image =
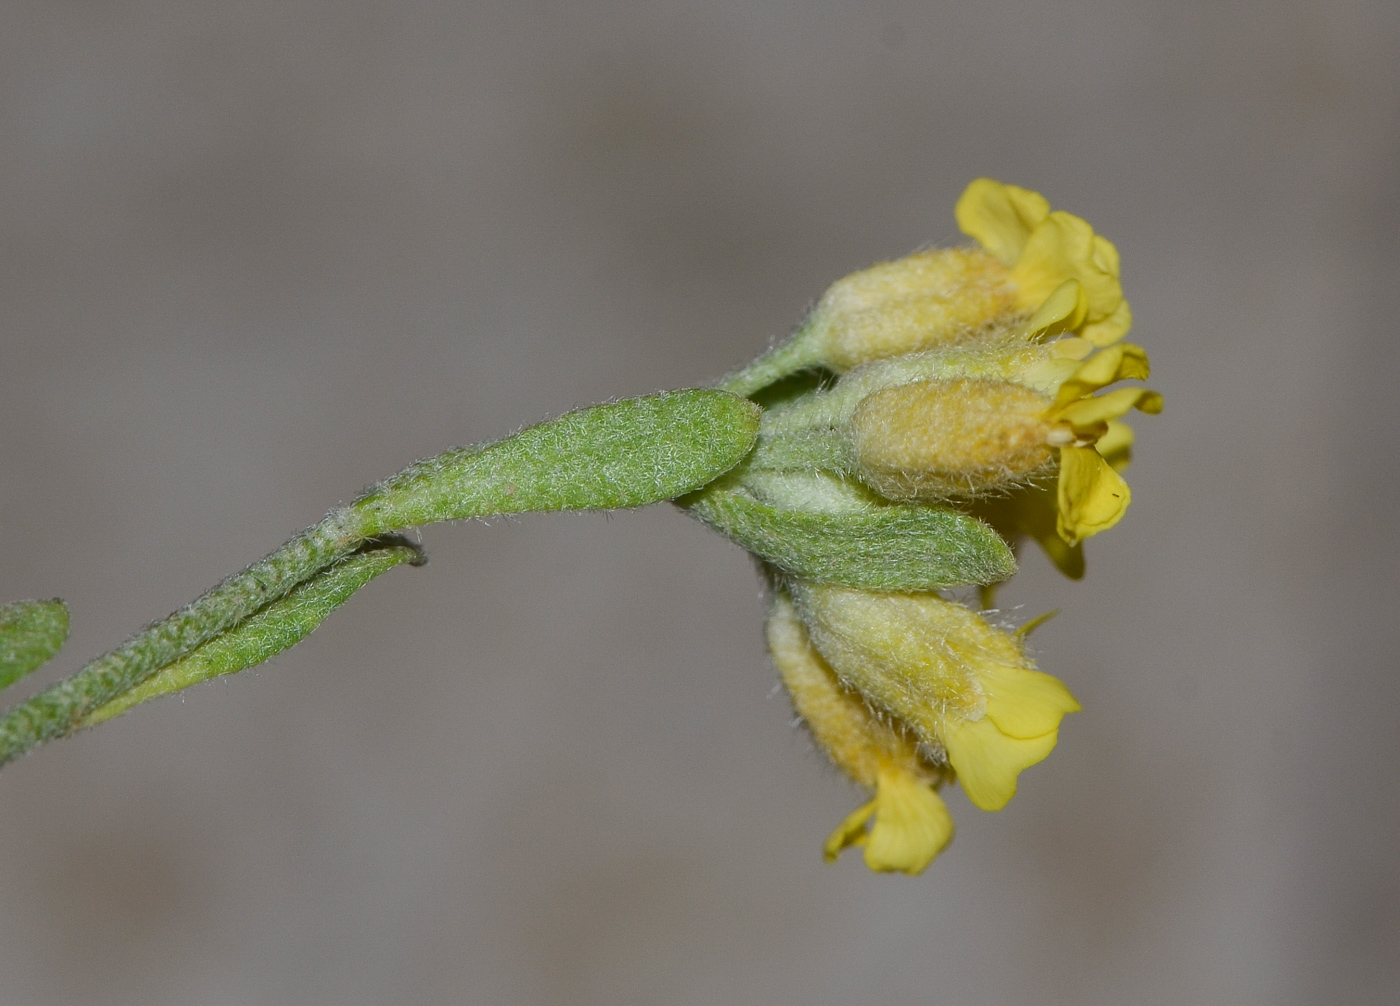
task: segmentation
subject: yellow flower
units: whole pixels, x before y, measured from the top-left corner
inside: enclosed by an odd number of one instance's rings
[[[1061,717],[1081,707],[1059,680],[1035,670],[1016,637],[993,627],[965,607],[932,594],[883,594],[797,581],[791,585],[792,596],[811,641],[842,683],[893,724],[911,731],[925,759],[949,764],[972,802],[984,810],[1000,810],[1015,793],[1020,771],[1044,759],[1055,746]]]
[[[1117,420],[1133,408],[1154,414],[1162,409],[1159,393],[1133,386],[1096,394],[1110,383],[1149,376],[1148,358],[1141,347],[1121,342],[1079,362],[1073,358],[1079,339],[1041,347],[1018,339],[1003,344],[1003,376],[989,376],[986,365],[977,376],[915,380],[871,392],[859,401],[850,418],[849,433],[856,470],[861,480],[892,500],[935,500],[1009,489],[1047,473],[1058,457],[1059,472],[1056,499],[1056,533],[1070,547],[1120,521],[1130,501],[1128,486],[1096,446],[1103,440],[1112,451],[1124,451],[1131,442],[1131,431]]]
[[[949,844],[955,831],[951,816],[936,791],[948,777],[947,769],[920,756],[916,743],[905,733],[875,716],[858,695],[841,685],[832,669],[815,649],[790,600],[780,594],[774,601],[766,629],[770,650],[799,715],[831,760],[856,782],[874,793],[874,798],[849,815],[825,841],[824,856],[833,862],[844,848],[863,844],[865,861],[872,870],[919,874]]]
[[[1118,523],[1131,501],[1130,489],[1109,459],[1130,449],[1132,438],[1131,429],[1117,420],[1135,408],[1149,414],[1161,413],[1163,396],[1149,389],[1130,387],[1095,395],[1103,388],[1122,379],[1144,379],[1150,374],[1146,353],[1138,346],[1118,343],[1089,358],[1057,390],[1054,407],[1046,414],[1062,441],[1057,489],[1057,532],[1071,546]]]
[[[1071,331],[1099,347],[1118,341],[1131,328],[1132,316],[1119,281],[1120,262],[1116,247],[1082,219],[1062,211],[1051,211],[1045,198],[1038,193],[982,177],[969,184],[954,209],[959,228],[1009,269],[1019,310],[1045,312],[1032,326],[1058,324],[1060,331]]]

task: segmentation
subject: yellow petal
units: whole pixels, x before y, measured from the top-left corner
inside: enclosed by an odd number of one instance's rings
[[[984,717],[974,723],[950,718],[945,728],[944,742],[951,763],[970,801],[980,809],[994,811],[1002,809],[1015,794],[1017,777],[1022,770],[1043,760],[1053,749],[1057,741],[1057,731],[1032,739],[1016,739],[1004,735],[990,718]]]
[[[1079,335],[1097,346],[1107,346],[1122,338],[1131,329],[1133,318],[1128,300],[1123,299],[1112,313],[1102,320],[1087,324],[1079,329]]]
[[[1094,344],[1083,338],[1073,336],[1055,340],[1050,346],[1055,358],[1067,360],[1082,361],[1090,355],[1096,348]]]
[[[1145,413],[1156,414],[1162,411],[1163,399],[1159,393],[1143,388],[1131,387],[1116,390],[1099,396],[1082,398],[1054,411],[1054,418],[1075,428],[1090,427],[1120,418],[1136,407]]]
[[[1115,382],[1128,379],[1146,379],[1150,374],[1150,366],[1145,349],[1134,344],[1120,343],[1102,350],[1081,364],[1061,386],[1056,395],[1056,405],[1063,406]]]
[[[956,204],[955,216],[961,231],[981,243],[983,248],[1009,266],[1016,264],[1033,229],[1049,215],[1049,203],[1039,193],[986,178],[979,178],[970,183]]]
[[[1091,447],[1066,447],[1061,449],[1060,470],[1058,485],[1058,533],[1068,543],[1072,545],[1083,539],[1108,529],[1119,521],[1130,503],[1131,495],[1128,486],[1099,453]]]
[[[1089,304],[1088,321],[1095,322],[1108,318],[1123,300],[1121,285],[1117,277],[1104,268],[1102,249],[1096,246],[1096,237],[1091,226],[1082,219],[1062,211],[1054,211],[1037,226],[1027,239],[1021,255],[1012,268],[1012,276],[1018,287],[1018,299],[1025,309],[1041,304],[1065,279],[1075,278],[1082,284]]]
[[[1134,431],[1130,425],[1121,421],[1111,420],[1107,423],[1108,431],[1093,445],[1115,471],[1121,473],[1131,461],[1131,452],[1135,437]]]
[[[823,847],[823,854],[826,862],[834,862],[842,851],[849,846],[864,844],[867,838],[865,824],[876,810],[876,801],[872,800],[858,808],[845,818],[842,822],[827,838]]]
[[[1003,734],[1013,738],[1026,739],[1038,738],[1057,729],[1064,714],[1080,711],[1081,706],[1063,683],[1049,674],[1017,668],[1004,667],[985,670],[980,680],[987,699],[986,714]]]
[[[1093,237],[1092,260],[1101,270],[1115,278],[1120,277],[1120,258],[1117,248],[1109,239],[1097,234]]]
[[[1067,279],[1057,287],[1031,317],[1026,326],[1026,337],[1034,339],[1046,339],[1059,334],[1077,329],[1083,325],[1088,313],[1088,300],[1081,283],[1074,279]]]
[[[866,840],[864,859],[870,869],[883,872],[899,871],[915,875],[922,872],[953,838],[954,823],[947,807],[931,786],[904,772],[887,772],[880,775],[875,803],[875,819]]]

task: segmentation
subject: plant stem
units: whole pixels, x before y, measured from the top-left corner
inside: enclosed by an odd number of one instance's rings
[[[305,638],[336,608],[370,580],[405,562],[418,566],[427,562],[419,547],[395,535],[367,542],[365,547],[301,583],[280,600],[273,602],[234,628],[214,638],[160,670],[146,681],[90,713],[78,725],[88,729],[141,703],[221,675],[233,673],[260,664]]]
[[[715,387],[741,396],[748,396],[794,373],[818,365],[821,361],[820,347],[809,334],[810,329],[803,327],[794,332],[792,336],[772,348],[741,369],[719,382]]]
[[[73,732],[87,715],[150,678],[156,671],[251,616],[265,605],[286,595],[294,586],[354,551],[363,540],[363,519],[348,509],[338,509],[317,525],[291,539],[287,544],[92,662],[75,674],[6,712],[0,720],[0,766],[47,740]]]
[[[278,617],[292,620],[284,629],[299,639],[314,627],[301,616],[311,609],[274,606],[297,587],[345,559],[373,539],[412,526],[447,520],[538,511],[635,507],[672,498],[701,487],[737,464],[754,445],[761,411],[756,404],[718,389],[689,389],[640,397],[574,411],[491,444],[452,450],[412,465],[295,537],[279,549],[51,687],[0,715],[0,766],[44,742],[73,732],[106,706],[151,679],[159,671],[266,610],[270,614],[258,632],[282,631],[273,623]]]

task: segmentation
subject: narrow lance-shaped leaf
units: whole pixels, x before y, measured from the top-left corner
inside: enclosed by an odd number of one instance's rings
[[[303,639],[350,596],[375,577],[403,563],[420,561],[422,552],[403,542],[354,554],[323,571],[238,625],[163,668],[143,683],[93,711],[77,725],[91,727],[124,712],[134,706],[220,675],[237,672],[262,663]]]

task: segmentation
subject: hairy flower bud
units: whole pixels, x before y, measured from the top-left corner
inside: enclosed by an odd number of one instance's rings
[[[828,838],[823,853],[832,862],[846,846],[864,845],[866,864],[873,870],[920,873],[952,839],[954,830],[952,818],[935,790],[947,780],[948,769],[921,756],[914,738],[875,715],[858,694],[843,686],[829,665],[814,648],[789,598],[775,597],[767,628],[769,647],[795,709],[830,760],[875,797],[848,816]]]
[[[998,259],[977,248],[925,250],[891,262],[881,263],[838,280],[823,295],[808,321],[809,338],[820,347],[820,359],[829,368],[842,372],[865,361],[917,352],[950,342],[997,319],[1016,314],[1018,309],[1009,271]]]
[[[922,381],[878,391],[863,400],[853,414],[849,430],[859,478],[890,499],[908,500],[944,498],[961,494],[975,494],[1023,480],[1053,463],[1057,431],[1044,417],[1053,400],[1033,389],[1006,381],[965,379]]]
[[[932,594],[883,594],[798,582],[791,585],[792,595],[813,644],[844,685],[860,694],[868,705],[914,733],[926,758],[950,764],[973,804],[985,810],[999,810],[1015,795],[1017,775],[1024,769],[1044,759],[1055,746],[1061,717],[1081,707],[1059,680],[1035,670],[1016,637],[993,627],[965,607]]]

